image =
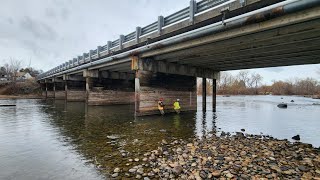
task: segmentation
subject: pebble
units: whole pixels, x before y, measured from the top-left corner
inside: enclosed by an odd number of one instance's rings
[[[213,177],[220,177],[221,175],[221,171],[217,170],[214,170],[212,173]]]
[[[120,168],[115,168],[114,171],[114,173],[119,173],[120,172]]]
[[[135,178],[137,179],[141,179],[143,177],[139,174],[137,174]]]
[[[179,165],[176,165],[172,170],[175,175],[180,175],[183,170],[183,167]]]
[[[114,178],[119,176],[119,174],[117,173],[113,173],[115,174],[112,174],[113,179]]]
[[[298,169],[301,171],[305,172],[309,171],[309,168],[303,165],[299,165],[301,166],[298,166]]]
[[[206,179],[208,175],[205,171],[202,170],[202,172],[201,170],[199,174],[202,179]]]
[[[136,172],[139,174],[143,174],[144,173],[144,169],[143,168],[139,168]]]
[[[235,135],[227,135],[222,138],[212,135],[212,137],[207,137],[203,139],[190,139],[189,141],[181,140],[168,141],[164,140],[158,149],[148,152],[137,153],[137,157],[143,154],[144,158],[141,160],[142,164],[134,166],[130,163],[125,164],[129,167],[129,172],[124,176],[139,179],[171,179],[196,179],[200,180],[205,179],[225,178],[230,179],[248,179],[252,178],[257,179],[315,179],[320,176],[320,152],[309,145],[301,143],[292,143],[286,140],[280,140],[264,135],[254,135],[246,134],[244,138],[242,132]],[[121,170],[120,168],[115,168],[112,175],[119,177]],[[135,163],[140,161],[138,158],[128,160]]]

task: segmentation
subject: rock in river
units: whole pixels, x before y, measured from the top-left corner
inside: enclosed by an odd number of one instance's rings
[[[121,136],[115,135],[111,135],[106,137],[109,139],[114,140],[121,138],[119,137]]]
[[[300,139],[300,135],[295,135],[297,136],[293,136],[292,139],[295,140],[299,141]]]
[[[279,108],[287,108],[287,104],[285,103],[281,103],[276,106]]]
[[[114,171],[114,173],[119,173],[120,172],[120,168],[115,168]]]

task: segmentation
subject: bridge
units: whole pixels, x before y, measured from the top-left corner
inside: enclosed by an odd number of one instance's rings
[[[126,35],[120,35],[116,41],[108,41],[106,45],[98,47],[63,63],[40,75],[38,80],[43,90],[43,96],[48,98],[65,99],[69,101],[85,101],[90,105],[129,104],[135,104],[135,111],[137,116],[158,114],[157,105],[158,98],[164,98],[167,113],[172,111],[171,105],[177,98],[181,99],[182,111],[196,110],[197,104],[196,77],[203,78],[203,108],[206,109],[206,79],[212,79],[215,87],[220,71],[244,69],[320,63],[320,0],[203,0],[198,2],[191,0],[189,6],[167,17],[159,16],[157,21],[144,27],[137,27],[135,31]],[[213,89],[212,102],[214,112],[216,105],[216,88]]]

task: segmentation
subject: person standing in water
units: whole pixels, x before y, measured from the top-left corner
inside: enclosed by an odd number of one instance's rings
[[[174,107],[175,112],[178,114],[180,114],[180,108],[181,110],[180,103],[180,99],[177,99],[174,103],[173,105]]]
[[[165,106],[163,102],[163,98],[160,98],[158,102],[158,110],[160,111],[161,115],[164,115],[165,114],[164,110],[164,106]]]

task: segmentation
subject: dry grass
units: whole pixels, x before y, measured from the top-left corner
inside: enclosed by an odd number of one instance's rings
[[[37,95],[41,93],[40,85],[35,81],[33,80],[23,82],[9,83],[0,85],[0,95]]]

